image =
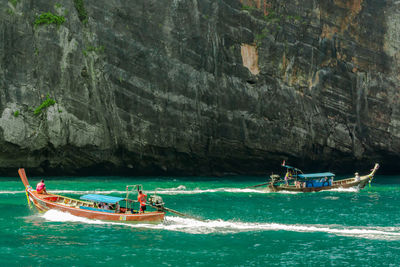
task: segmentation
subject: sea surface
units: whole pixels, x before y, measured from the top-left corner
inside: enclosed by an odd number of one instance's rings
[[[199,220],[179,217],[171,213],[167,214],[165,222],[158,224],[131,224],[120,222],[106,222],[82,218],[54,210],[43,213],[29,208],[22,183],[17,177],[0,177],[0,266],[400,266],[400,176],[376,176],[371,186],[359,191],[355,189],[344,189],[313,193],[271,193],[262,188],[242,189],[248,186],[266,182],[264,177],[187,177],[44,177],[47,191],[78,198],[83,194],[94,193],[125,197],[125,185],[142,184],[147,195],[157,191],[168,207],[201,219]],[[41,177],[30,177],[31,185],[35,186]]]

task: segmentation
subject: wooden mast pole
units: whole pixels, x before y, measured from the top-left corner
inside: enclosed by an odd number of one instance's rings
[[[128,211],[128,202],[129,190],[129,186],[126,186],[127,195],[126,196],[126,211]]]

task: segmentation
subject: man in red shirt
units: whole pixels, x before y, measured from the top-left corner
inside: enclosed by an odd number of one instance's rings
[[[147,209],[146,208],[147,195],[142,193],[141,189],[139,192],[138,198],[137,199],[140,204],[140,208],[139,213],[145,213],[143,212]]]

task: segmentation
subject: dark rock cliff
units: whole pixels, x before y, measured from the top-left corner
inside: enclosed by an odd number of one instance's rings
[[[103,173],[196,175],[237,173],[258,174],[278,169],[283,158],[301,168],[312,170],[322,169],[343,172],[368,169],[375,161],[383,163],[383,171],[398,171],[400,144],[400,92],[399,88],[400,34],[400,5],[398,1],[380,0],[265,1],[257,0],[142,0],[128,1],[106,0],[88,1],[0,0],[0,174],[16,175],[16,168],[23,166],[31,172],[56,174]],[[46,12],[65,17],[65,22],[58,26],[54,24],[34,26],[35,18]],[[34,115],[34,111],[48,97],[57,102]]]

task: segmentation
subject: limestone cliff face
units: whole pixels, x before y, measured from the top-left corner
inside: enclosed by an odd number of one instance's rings
[[[376,161],[382,162],[385,170],[398,170],[400,146],[400,26],[400,5],[398,1],[380,0],[265,1],[257,0],[140,0],[130,1],[100,0],[94,1],[66,0],[58,1],[0,0],[0,173],[14,175],[16,168],[23,166],[33,172],[59,174],[87,173],[174,174],[188,175],[236,173],[261,174],[268,170],[279,170],[278,166],[283,158],[303,169],[325,169],[340,172],[369,167]],[[59,26],[53,24],[34,26],[35,17],[46,12],[65,16],[65,22]],[[58,102],[35,115],[34,111],[48,96]]]

